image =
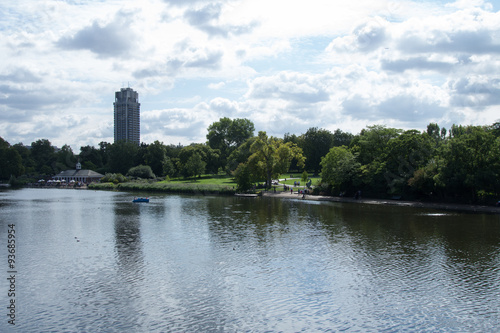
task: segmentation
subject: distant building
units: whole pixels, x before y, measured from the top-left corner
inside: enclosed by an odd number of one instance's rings
[[[130,88],[121,88],[121,90],[115,93],[114,112],[114,141],[127,140],[136,143],[138,146],[140,143],[140,105],[138,97],[138,93]]]
[[[66,170],[61,172],[52,178],[56,180],[69,182],[72,181],[84,183],[90,183],[95,181],[99,181],[104,176],[101,174],[91,170],[81,170],[81,164],[78,162],[76,165],[76,169],[72,170]]]

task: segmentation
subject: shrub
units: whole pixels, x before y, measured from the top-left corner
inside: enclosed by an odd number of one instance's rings
[[[331,195],[332,189],[333,188],[329,185],[325,183],[321,183],[320,185],[314,187],[313,190],[313,194],[316,195]]]
[[[140,178],[155,178],[155,176],[150,166],[139,165],[139,166],[134,167],[130,168],[128,172],[127,171],[127,176],[131,177]]]
[[[236,182],[238,191],[243,192],[250,190],[253,186],[251,172],[248,165],[246,164],[241,163],[236,169],[233,174]]]
[[[120,173],[114,174],[116,173],[106,173],[105,175],[101,180],[102,183],[109,182],[117,184],[118,183],[122,183],[127,181],[127,178],[125,177]]]

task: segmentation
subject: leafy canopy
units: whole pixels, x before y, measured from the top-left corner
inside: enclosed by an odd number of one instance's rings
[[[257,138],[250,148],[252,154],[248,159],[247,163],[251,166],[255,176],[260,179],[266,179],[266,183],[268,187],[271,185],[271,180],[280,174],[288,171],[291,163],[292,159],[296,159],[299,166],[303,167],[305,163],[305,158],[303,155],[302,149],[292,142],[285,143],[283,139],[267,136],[266,132],[260,131]]]

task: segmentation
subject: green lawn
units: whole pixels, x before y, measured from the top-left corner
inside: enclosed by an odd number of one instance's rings
[[[90,184],[89,188],[95,189],[108,190],[141,191],[178,193],[197,194],[217,193],[222,194],[234,194],[235,192],[236,184],[231,177],[220,176],[220,177],[205,176],[195,180],[176,179],[168,181],[155,182],[146,180],[134,181],[116,184],[110,183]]]
[[[165,183],[172,184],[202,184],[223,186],[234,187],[238,186],[237,185],[232,176],[226,175],[220,175],[216,176],[212,175],[202,175],[201,178],[192,179],[194,178],[186,179],[182,177],[170,179],[169,181],[162,181],[157,183],[161,184]],[[280,175],[279,179],[288,179],[280,182],[281,185],[284,183],[289,186],[293,186],[295,181],[300,181],[302,187],[306,184],[300,180],[301,173],[298,173],[293,174],[294,178],[291,179],[289,178],[290,174]],[[321,178],[319,177],[310,177],[313,186],[319,185]],[[276,186],[278,190],[280,187],[282,191],[282,186]],[[264,181],[260,182],[263,183]]]
[[[141,181],[134,181],[117,184],[108,183],[100,184],[96,184],[91,188],[98,189],[117,190],[158,191],[184,193],[217,192],[227,194],[234,193],[237,186],[232,176],[224,175],[203,175],[202,177],[193,179],[176,178],[169,180],[154,182],[145,180]],[[287,180],[285,184],[295,191],[300,188],[293,186],[295,181],[300,180],[297,178],[288,179],[289,175],[287,173]],[[279,185],[275,185],[269,190],[280,192],[284,191],[283,182]],[[319,184],[320,178],[315,176],[312,180],[312,186]],[[305,187],[305,183],[301,181],[301,188]],[[283,174],[279,179],[285,179]],[[261,191],[263,189],[258,189],[257,192]]]
[[[169,181],[162,181],[157,183],[165,183],[176,184],[174,183],[183,184],[209,184],[213,185],[228,186],[230,187],[235,186],[236,188],[236,183],[232,176],[223,175],[223,176],[204,175],[199,178],[194,179],[192,178],[188,179],[180,178],[174,178]]]
[[[284,181],[281,181],[280,184],[284,183],[288,185],[293,186],[295,181],[300,181],[301,185],[302,186],[306,185],[304,184],[306,183],[301,180],[300,179],[300,177],[289,179],[287,176],[286,179],[288,180]],[[315,185],[319,185],[321,178],[319,177],[309,177],[312,181],[312,185],[315,186]],[[284,179],[286,178],[282,176],[281,175],[280,179]]]

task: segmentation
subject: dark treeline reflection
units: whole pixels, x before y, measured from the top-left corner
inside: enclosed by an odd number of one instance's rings
[[[352,247],[355,253],[371,253],[367,259],[375,265],[380,263],[371,259],[377,257],[382,260],[389,260],[393,257],[403,257],[409,260],[440,260],[444,268],[452,263],[474,267],[480,271],[492,265],[494,260],[498,260],[500,240],[500,224],[497,217],[486,215],[465,214],[394,206],[306,202],[299,199],[287,200],[268,198],[225,198],[225,200],[208,200],[206,206],[209,216],[208,226],[212,237],[218,242],[227,243],[246,241],[275,242],[277,238],[306,229],[310,233],[322,236],[331,243]],[[297,228],[297,223],[303,225]],[[314,242],[309,245],[314,248]]]

